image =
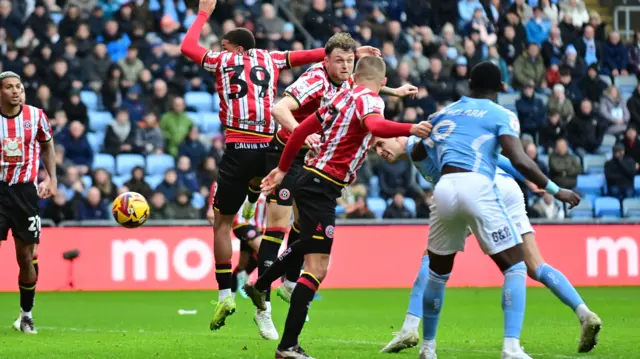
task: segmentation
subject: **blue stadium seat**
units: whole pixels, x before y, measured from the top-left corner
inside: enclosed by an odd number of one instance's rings
[[[204,111],[211,111],[213,108],[213,97],[210,93],[202,91],[196,92],[187,92],[185,95],[185,101],[187,106],[194,108],[199,112]]]
[[[206,202],[206,200],[200,193],[196,192],[194,192],[192,198],[191,203],[193,207],[197,209],[201,209],[205,206]]]
[[[166,154],[151,154],[146,157],[146,173],[150,175],[163,175],[169,169],[175,167],[175,158],[170,155]]]
[[[80,95],[81,102],[85,104],[85,105],[89,111],[97,111],[98,109],[98,96],[95,92],[91,91],[82,91],[81,90]]]
[[[607,160],[605,155],[596,155],[586,154],[583,159],[583,169],[585,173],[604,173],[604,166]]]
[[[145,159],[142,155],[134,154],[121,154],[117,156],[116,161],[117,173],[120,175],[130,175],[132,169],[138,166],[145,167]]]
[[[50,19],[57,25],[63,19],[64,15],[65,14],[59,13],[57,13],[53,12],[49,14]]]
[[[186,112],[187,117],[189,117],[194,123],[196,125],[200,128],[201,126],[201,116],[199,112]]]
[[[214,94],[213,97],[213,105],[212,110],[215,112],[219,112],[220,110],[220,97],[216,94]]]
[[[615,136],[610,134],[605,134],[603,138],[603,140],[601,144],[601,147],[612,148],[616,144],[617,140]]]
[[[337,205],[335,209],[336,211],[336,215],[341,215],[345,213],[346,211],[344,207],[340,205]]]
[[[608,85],[606,86],[610,86],[612,85],[612,81],[610,76],[606,75],[601,75],[598,77]]]
[[[386,208],[386,203],[383,199],[379,198],[368,198],[367,201],[367,205],[371,211],[375,214],[376,218],[382,218],[383,215]]]
[[[549,156],[547,155],[539,154],[538,156],[538,160],[543,163],[548,167],[549,165]]]
[[[112,120],[113,122],[113,117],[110,112],[102,111],[88,111],[89,121],[89,126],[91,131],[98,132],[105,132],[107,126]]]
[[[81,179],[86,190],[92,186],[93,182],[91,176],[86,175],[81,178]]]
[[[515,104],[518,99],[520,98],[520,94],[518,93],[499,93],[498,96],[498,103],[507,108],[511,107],[515,108]]]
[[[145,181],[148,183],[152,190],[155,190],[159,184],[163,181],[165,175],[161,174],[157,174],[155,175],[149,175],[145,177]]]
[[[578,175],[577,181],[576,190],[586,195],[593,195],[600,196],[603,192],[602,190],[605,184],[605,180],[604,175],[598,174],[589,174],[587,175]]]
[[[114,157],[109,154],[99,153],[94,155],[93,167],[94,171],[96,169],[103,168],[108,172],[114,174],[116,166]]]
[[[593,206],[591,201],[581,201],[580,204],[572,209],[567,209],[567,216],[570,218],[585,219],[589,219],[593,218]]]
[[[104,136],[100,133],[87,133],[87,138],[93,152],[95,153],[99,153],[104,143]]]
[[[617,198],[611,197],[600,197],[596,199],[594,208],[596,217],[612,217],[617,218],[621,217],[621,209],[620,202]]]
[[[125,182],[127,182],[131,177],[130,173],[125,175],[119,176],[113,176],[112,179],[113,183],[119,188],[123,186]]]
[[[632,198],[627,198],[623,200],[622,208],[623,206],[623,213],[624,217],[639,218],[640,218],[640,199]]]
[[[414,218],[416,215],[416,203],[414,199],[412,198],[405,198],[404,203],[404,205],[413,215]]]
[[[638,80],[636,76],[634,75],[629,75],[625,76],[617,76],[615,79],[615,84],[620,90],[621,91],[632,91],[636,88],[638,84]]]
[[[221,121],[219,115],[219,113],[215,112],[204,112],[200,113],[201,118],[201,122],[200,129],[202,133],[213,135],[217,135],[221,134]]]
[[[380,196],[380,192],[379,179],[377,176],[373,176],[370,178],[369,185],[369,189],[368,193],[369,197],[371,197],[376,198]]]
[[[634,178],[634,187],[636,192],[640,197],[640,175],[636,175]]]

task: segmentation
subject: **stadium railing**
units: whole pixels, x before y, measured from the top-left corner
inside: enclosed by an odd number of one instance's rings
[[[305,37],[305,48],[312,48],[314,44],[315,39],[311,35],[303,26],[300,22],[294,15],[292,11],[288,8],[285,1],[279,0],[274,0],[274,6],[286,16],[288,21],[292,23],[295,27],[295,29]]]
[[[613,17],[614,27],[618,32],[628,40],[630,40],[637,25],[640,11],[640,6],[618,6],[614,8],[614,15]]]

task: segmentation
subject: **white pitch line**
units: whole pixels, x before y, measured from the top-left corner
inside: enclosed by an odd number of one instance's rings
[[[128,333],[135,334],[150,334],[154,335],[181,334],[193,336],[205,336],[209,337],[213,335],[204,331],[200,332],[182,331],[148,331],[143,329],[135,330],[101,329],[85,328],[54,327],[39,326],[38,329],[53,331],[62,331],[86,333],[109,333],[124,334]],[[387,344],[386,342],[380,342],[355,339],[321,338],[323,339],[312,339],[315,341],[323,341],[332,343],[351,344],[356,344],[381,346]],[[592,356],[575,356],[558,354],[544,353],[527,353],[531,355],[551,358],[572,359],[586,359],[595,358]],[[446,347],[438,347],[439,350],[458,352],[474,353],[479,354],[495,354],[495,351]],[[237,336],[238,339],[258,339],[257,337]]]

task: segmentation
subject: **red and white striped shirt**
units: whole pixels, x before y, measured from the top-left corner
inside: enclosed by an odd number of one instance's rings
[[[290,67],[288,52],[271,52],[260,49],[252,49],[243,53],[219,52],[210,51],[204,56],[202,65],[204,69],[215,74],[217,91],[221,101],[220,119],[227,128],[226,143],[235,142],[260,143],[269,142],[276,130],[276,124],[271,115],[271,109],[276,97],[277,83],[280,70]]]
[[[284,95],[291,97],[298,103],[299,108],[293,112],[293,116],[299,124],[321,107],[327,105],[339,91],[353,87],[353,76],[341,84],[337,84],[331,80],[325,66],[326,65],[323,61],[312,66],[284,91]],[[276,133],[277,139],[281,144],[285,144],[291,135],[288,130],[282,128]]]
[[[10,185],[18,183],[35,183],[40,165],[40,143],[50,141],[52,137],[52,130],[47,117],[41,109],[27,105],[23,105],[18,115],[13,117],[6,117],[0,113],[0,146],[1,150],[0,169],[0,181],[5,182]]]
[[[244,219],[242,215],[243,210],[242,206],[233,221],[232,228],[236,228],[245,225],[254,225],[260,234],[266,227],[266,203],[267,201],[265,196],[261,194],[258,199],[256,203],[256,210],[253,218],[249,220]]]
[[[370,147],[373,136],[364,124],[364,120],[367,116],[375,114],[382,116],[384,109],[384,102],[378,94],[362,86],[356,86],[356,88],[344,90],[338,93],[328,105],[320,109],[317,114],[322,123],[322,140],[318,150],[308,152],[305,162],[307,168],[321,174],[326,178],[339,185],[345,185],[350,183],[355,179],[356,173],[362,164]]]

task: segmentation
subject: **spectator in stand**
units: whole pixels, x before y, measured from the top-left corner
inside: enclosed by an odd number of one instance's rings
[[[261,5],[262,15],[256,22],[256,39],[264,39],[272,41],[278,41],[281,37],[281,32],[285,24],[284,20],[278,16],[275,8],[271,3],[266,3]]]
[[[133,86],[138,79],[140,74],[144,69],[145,67],[142,61],[139,57],[139,52],[137,48],[133,46],[129,46],[125,57],[121,59],[118,63],[122,71],[122,86],[126,88]]]
[[[74,5],[69,5],[64,16],[58,25],[58,27],[60,34],[63,38],[69,38],[74,36],[81,22],[80,15],[80,11],[78,7]]]
[[[582,28],[583,25],[589,21],[589,14],[587,10],[585,5],[582,0],[568,0],[565,2],[561,2],[561,8],[560,17],[564,18],[564,16],[570,16],[572,20],[573,25],[578,28]]]
[[[72,121],[69,126],[68,130],[60,134],[57,141],[64,146],[67,158],[73,162],[77,167],[82,175],[89,173],[93,163],[93,152],[87,138],[85,131],[85,126],[81,123],[77,121]]]
[[[547,118],[544,126],[540,132],[540,137],[539,144],[543,146],[548,153],[551,153],[555,144],[558,139],[563,138],[567,138],[567,128],[566,130],[567,123],[562,121],[559,113],[554,111],[550,111]]]
[[[628,50],[620,40],[620,34],[615,31],[609,33],[609,39],[602,47],[602,67],[601,71],[603,74],[610,75],[614,77],[621,75],[625,76],[628,75],[627,69],[628,65],[628,56],[629,58]]]
[[[485,15],[482,9],[476,8],[472,19],[465,27],[463,34],[468,36],[472,36],[475,32],[480,40],[484,45],[490,46],[495,44],[497,40],[497,36],[493,25]]]
[[[454,89],[454,99],[455,101],[459,100],[462,96],[467,96],[470,94],[469,83],[467,60],[465,57],[459,57],[456,62],[456,65],[453,72],[452,77]]]
[[[565,57],[561,65],[571,69],[571,74],[573,79],[577,81],[581,79],[585,76],[586,72],[586,67],[583,59],[577,56],[577,51],[573,45],[568,45],[565,53]]]
[[[428,70],[430,65],[429,60],[423,53],[423,44],[419,41],[414,41],[411,47],[411,51],[404,55],[401,61],[408,64],[411,71],[411,76],[415,78],[419,78],[420,74],[424,73]]]
[[[146,104],[147,111],[154,112],[158,117],[170,111],[173,103],[170,99],[167,83],[161,79],[156,79],[153,84],[153,92],[152,96],[148,98]]]
[[[89,26],[85,23],[81,23],[75,36],[74,40],[78,50],[78,55],[82,60],[91,54],[96,44],[95,43],[90,32]]]
[[[631,124],[633,126],[637,129],[640,129],[640,83],[637,87],[633,93],[631,97],[627,101],[627,107],[629,111]]]
[[[580,110],[568,126],[569,136],[569,141],[576,152],[583,156],[588,153],[592,154],[597,153],[605,132],[609,124],[600,118],[597,114],[593,112],[593,105],[591,101],[587,99],[583,99],[580,105]]]
[[[159,41],[152,44],[151,49],[151,53],[145,58],[145,62],[144,67],[150,70],[152,75],[157,78],[162,77],[164,69],[171,64],[175,63],[175,60],[171,58],[165,53],[164,48],[164,44]]]
[[[103,83],[101,92],[103,105],[105,109],[115,115],[118,109],[121,107],[123,99],[122,93],[123,89],[121,84],[122,80],[122,72],[120,68],[117,64],[113,64],[109,67],[107,78]]]
[[[501,0],[491,0],[484,3],[484,9],[486,14],[488,18],[494,26],[498,25],[502,15],[506,10],[502,4]]]
[[[75,197],[81,198],[83,197],[84,187],[83,183],[80,178],[80,172],[76,166],[72,166],[67,168],[65,175],[63,179],[60,183],[60,190],[66,192],[66,198],[71,200],[75,200]]]
[[[117,20],[108,20],[106,23],[103,35],[97,36],[97,41],[106,45],[108,54],[109,54],[113,62],[117,62],[126,57],[127,50],[131,44],[131,41],[129,37],[126,33],[121,33],[119,27]]]
[[[483,61],[483,57],[482,50],[476,46],[476,43],[470,39],[464,39],[464,57],[466,58],[468,67],[471,68],[475,67],[478,64]]]
[[[636,76],[640,76],[640,30],[635,30],[632,40],[629,44],[627,49],[628,53],[628,69],[629,73],[636,74]]]
[[[218,168],[214,157],[209,156],[204,158],[200,164],[198,171],[197,176],[198,183],[200,187],[200,193],[203,194],[203,197],[207,197],[212,184],[212,183],[216,181],[218,176]],[[202,193],[206,192],[206,196]]]
[[[366,201],[366,197],[362,196],[356,196],[354,204],[348,209],[346,209],[346,219],[376,219],[375,215],[368,207]]]
[[[539,52],[540,50],[538,45],[532,42],[528,47],[527,51],[518,58],[514,64],[514,76],[513,87],[519,89],[523,88],[525,84],[533,82],[536,90],[543,90],[547,89],[547,86],[545,78],[546,72],[543,59]]]
[[[22,33],[24,29],[21,18],[13,12],[12,2],[8,0],[2,0],[0,3],[0,23],[6,31],[8,35],[11,39],[18,39]]]
[[[605,82],[599,77],[597,64],[593,64],[588,67],[587,71],[587,75],[582,79],[578,83],[584,97],[592,102],[597,103],[600,101],[605,90],[608,87],[606,82]]]
[[[636,127],[630,126],[625,133],[624,140],[625,151],[625,155],[632,158],[636,163],[640,163],[640,139]]]
[[[311,8],[305,15],[303,21],[303,26],[318,43],[324,44],[334,33],[334,29],[337,25],[336,19],[332,12],[328,9],[326,0],[313,0]]]
[[[35,100],[38,87],[42,84],[42,79],[38,76],[36,67],[33,62],[29,62],[24,65],[24,69],[21,78],[22,82],[25,93],[26,103],[33,103]]]
[[[602,20],[599,11],[592,10],[589,14],[589,24],[594,28],[596,41],[602,43],[606,41],[607,35],[606,37],[607,32],[606,25]]]
[[[87,82],[87,86],[97,93],[102,89],[104,79],[107,79],[108,72],[111,65],[111,60],[107,52],[106,46],[103,44],[96,44],[91,54],[86,57],[83,61],[83,66],[85,78]]]
[[[413,197],[423,197],[424,193],[417,183],[416,176],[412,165],[407,161],[397,161],[390,164],[385,161],[380,164],[377,173],[380,185],[381,197],[388,199],[394,196],[399,189],[403,189],[408,196]]]
[[[68,41],[65,45],[65,50],[61,58],[67,62],[68,68],[69,77],[74,80],[80,81],[84,81],[84,70],[82,66],[82,61],[78,54],[77,46],[72,40],[68,40]]]
[[[131,170],[131,179],[127,181],[124,185],[131,191],[139,193],[146,198],[150,198],[152,194],[152,190],[149,184],[145,180],[145,173],[144,168],[140,166],[137,166]]]
[[[529,143],[524,144],[524,148],[525,152],[538,166],[543,173],[548,176],[549,172],[548,164],[543,162],[539,160],[538,153],[538,149],[535,143],[531,142],[527,142]]]
[[[285,23],[282,30],[282,37],[276,42],[275,47],[282,51],[291,51],[293,47],[294,42],[296,41],[295,36],[295,26],[291,23]]]
[[[425,85],[428,91],[437,102],[444,102],[451,101],[453,97],[453,86],[451,86],[449,77],[442,71],[442,63],[440,59],[435,57],[430,60],[431,64],[430,68],[423,76],[422,81]]]
[[[595,39],[595,32],[594,28],[590,25],[586,25],[583,30],[583,36],[575,40],[574,45],[578,53],[579,57],[583,58],[587,66],[594,65],[592,64],[598,65],[602,58],[602,47],[600,42]]]
[[[459,30],[463,30],[465,26],[472,20],[474,13],[476,9],[480,9],[486,18],[486,14],[484,8],[482,4],[479,0],[458,0],[458,13],[459,17],[458,28]]]
[[[19,52],[27,56],[32,54],[35,49],[39,46],[40,40],[36,36],[34,32],[30,27],[26,27],[21,37],[15,41],[15,45]]]
[[[556,25],[550,29],[548,38],[544,39],[542,43],[541,52],[544,62],[545,66],[548,67],[554,66],[559,67],[562,62],[563,57],[564,53],[564,44],[562,41],[560,29]]]
[[[177,174],[175,169],[171,168],[166,171],[164,177],[163,181],[159,184],[156,190],[162,192],[165,197],[168,201],[174,201],[178,187],[177,178]]]
[[[63,179],[66,175],[68,169],[76,166],[75,164],[67,158],[65,156],[65,150],[63,146],[59,144],[55,144],[56,156],[56,168],[58,183],[63,183]],[[73,169],[77,172],[75,168]]]
[[[621,97],[618,88],[612,85],[604,93],[600,103],[599,112],[601,117],[608,122],[608,128],[606,132],[620,138],[627,128],[630,121],[630,114],[626,104]]]
[[[189,158],[192,165],[195,166],[201,163],[203,158],[206,156],[207,152],[203,144],[200,140],[200,134],[197,125],[192,125],[187,135],[184,140],[180,145],[178,149],[178,157],[185,156]]]
[[[565,124],[571,121],[575,113],[573,104],[570,100],[566,98],[564,85],[560,84],[556,84],[553,88],[553,92],[549,99],[547,106],[548,113],[554,112],[560,116],[560,121]]]
[[[570,154],[568,150],[568,145],[566,140],[562,138],[556,140],[555,151],[549,155],[549,171],[550,179],[556,183],[561,187],[571,189],[575,187],[577,183],[577,176],[582,173],[582,167],[578,158]]]
[[[387,65],[387,71],[390,72],[396,69],[399,63],[399,61],[395,48],[394,43],[390,41],[385,41],[382,48],[381,53],[382,51],[382,56]]]
[[[177,192],[175,202],[172,202],[167,205],[166,212],[167,218],[171,219],[182,220],[193,220],[201,218],[200,212],[190,204],[191,198],[191,194],[188,189],[180,187]]]
[[[72,204],[69,202],[67,200],[65,191],[60,190],[56,194],[54,198],[47,204],[43,211],[42,217],[53,221],[57,225],[66,220],[74,220],[76,219]]]
[[[509,10],[511,12],[515,12],[521,20],[523,24],[528,23],[533,16],[533,11],[531,7],[527,3],[525,0],[514,0]]]
[[[555,26],[559,24],[560,16],[560,12],[558,7],[555,1],[549,0],[540,0],[538,4],[541,9],[543,10],[545,17],[549,20],[551,24]]]
[[[360,24],[363,22],[364,18],[358,11],[356,7],[355,1],[353,4],[345,4],[342,15],[340,20],[341,24],[341,30],[349,33],[353,36],[357,34]]]
[[[142,121],[145,111],[145,106],[141,99],[142,88],[138,85],[134,85],[127,90],[127,97],[123,100],[122,104],[122,108],[126,109],[129,115],[129,119],[134,127],[138,127],[138,123]]]
[[[397,192],[393,195],[393,199],[386,209],[383,214],[383,218],[388,219],[409,219],[414,217],[412,213],[405,207],[404,202],[404,198],[405,198],[401,192]]]
[[[438,52],[439,44],[433,33],[432,29],[427,26],[421,26],[419,29],[419,39],[423,47],[423,51],[424,55],[428,58],[435,55]]]
[[[426,190],[424,200],[420,202],[417,206],[417,211],[416,218],[426,219],[430,218],[431,208],[433,204],[433,194],[432,190]]]
[[[164,135],[167,152],[177,157],[178,152],[178,148],[180,144],[187,135],[193,125],[193,121],[185,114],[185,103],[183,98],[178,96],[173,99],[172,104],[172,110],[162,115],[160,122],[160,127]]]
[[[411,48],[410,44],[414,41],[412,37],[403,31],[402,27],[399,21],[390,21],[388,24],[388,28],[387,30],[388,34],[387,39],[392,42],[398,54],[403,55],[407,54]]]
[[[6,51],[6,55],[1,58],[3,66],[3,71],[11,71],[17,73],[21,73],[24,66],[24,62],[19,57],[18,49],[12,46],[8,46]]]
[[[80,91],[76,90],[73,90],[69,98],[67,99],[62,107],[62,109],[66,114],[68,118],[72,121],[78,121],[82,123],[85,127],[89,127],[89,122],[88,111],[86,105],[81,101],[80,96]]]
[[[92,178],[93,185],[100,190],[101,196],[104,199],[108,201],[113,201],[117,196],[117,189],[116,185],[112,181],[112,175],[102,168],[99,168],[94,171]]]
[[[511,73],[508,67],[506,62],[500,57],[498,47],[494,46],[489,47],[487,62],[488,61],[493,63],[500,68],[502,76],[502,81],[509,87],[511,83]]]
[[[57,99],[61,101],[69,97],[72,87],[72,80],[68,73],[68,67],[67,62],[63,59],[59,59],[55,61],[53,67],[53,71],[49,73],[48,77],[46,82],[52,92],[52,96]]]
[[[560,70],[560,84],[564,86],[565,90],[565,97],[573,103],[574,107],[578,106],[583,97],[582,93],[577,81],[572,78],[571,70],[569,67],[563,66]]]
[[[162,192],[157,191],[153,193],[153,194],[149,203],[150,205],[150,212],[149,219],[156,220],[160,220],[169,219],[166,213],[167,205],[167,200]]]
[[[92,34],[97,37],[103,34],[106,22],[104,11],[101,5],[96,5],[93,9],[90,16],[89,15],[88,23]]]
[[[542,8],[538,7],[535,7],[533,12],[534,16],[525,26],[527,35],[527,41],[530,43],[535,43],[541,45],[549,36],[551,29],[551,23],[545,16]],[[559,37],[559,29],[558,31],[558,39]]]
[[[524,84],[520,97],[516,102],[516,107],[522,133],[526,133],[531,135],[535,138],[544,124],[546,110],[543,101],[535,96],[535,90],[533,81]]]
[[[134,152],[134,145],[135,131],[136,127],[131,124],[128,111],[125,109],[121,109],[117,112],[116,119],[107,125],[104,143],[104,152],[108,153],[114,156],[123,153],[130,153]]]
[[[155,154],[160,154],[164,153],[164,136],[158,124],[157,117],[153,112],[150,112],[145,115],[144,120],[138,124],[138,127],[135,131],[135,135],[133,143],[136,152],[141,153],[144,155]]]
[[[186,156],[182,156],[178,158],[176,169],[177,177],[177,182],[178,186],[184,187],[192,193],[200,191],[199,189],[196,172],[192,168],[190,159]]]
[[[61,108],[61,103],[58,99],[51,96],[51,90],[45,83],[38,88],[36,93],[36,97],[32,105],[43,110],[47,117],[52,118],[54,117],[56,111]]]
[[[49,15],[47,13],[47,9],[44,3],[38,1],[35,5],[34,11],[28,17],[25,23],[25,26],[30,28],[34,31],[35,35],[38,39],[45,39],[47,36],[47,25],[50,21]]]
[[[619,143],[613,147],[613,158],[605,163],[605,175],[607,183],[608,195],[615,197],[621,200],[625,198],[633,197],[635,195],[634,184],[634,179],[636,172],[640,167],[631,157],[625,157],[625,147],[623,144]]]
[[[103,200],[100,193],[99,189],[95,187],[88,188],[86,200],[82,200],[79,204],[78,208],[77,219],[82,220],[105,220],[109,218],[109,212],[106,205]]]
[[[531,214],[533,218],[540,218],[550,220],[561,220],[565,218],[565,214],[561,204],[556,201],[553,196],[545,192],[534,204],[531,208]]]

